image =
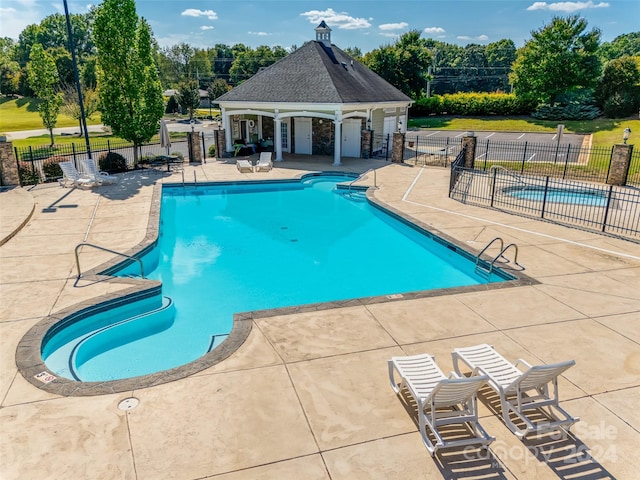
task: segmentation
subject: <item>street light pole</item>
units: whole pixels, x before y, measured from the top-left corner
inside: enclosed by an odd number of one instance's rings
[[[92,157],[86,121],[82,91],[79,76],[75,51],[75,45],[73,39],[70,18],[68,9],[67,0],[63,0],[66,20],[66,24],[69,42],[69,48],[72,58],[72,63],[76,88],[78,95],[78,100],[80,108],[81,118],[81,122],[84,133],[87,154],[90,160]]]

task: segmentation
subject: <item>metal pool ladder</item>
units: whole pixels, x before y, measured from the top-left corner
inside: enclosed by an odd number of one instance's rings
[[[370,172],[374,173],[373,174],[373,188],[377,189],[377,179],[376,170],[372,168],[371,168],[358,176],[358,177],[351,181],[348,185],[348,192],[344,195],[352,196],[352,188],[353,184],[362,179]]]
[[[523,269],[523,267],[517,262],[518,256],[518,247],[515,243],[511,243],[505,246],[502,237],[494,237],[480,252],[476,258],[475,267],[475,271],[481,270],[486,272],[488,278],[491,275],[494,265],[500,258],[504,258],[508,262],[509,260],[504,256],[505,252],[511,248],[515,249],[513,264]],[[487,267],[481,263],[481,255],[496,242],[500,242],[500,252],[489,262]]]
[[[79,257],[79,249],[84,246],[95,248],[102,251],[125,257],[131,260],[133,260],[139,263],[141,275],[141,278],[145,279],[143,263],[142,260],[136,257],[132,256],[90,243],[79,243],[75,248],[75,256],[77,271],[77,279],[81,278],[81,271]]]

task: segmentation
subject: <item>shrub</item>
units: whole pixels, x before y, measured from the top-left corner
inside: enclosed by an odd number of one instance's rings
[[[424,97],[417,99],[410,113],[415,117],[433,114],[438,115],[446,114],[453,115],[486,116],[498,115],[503,116],[528,114],[535,109],[536,103],[527,98],[519,97],[513,94],[497,93],[458,93],[433,96],[428,98]]]
[[[171,114],[178,113],[180,109],[179,103],[175,97],[176,96],[172,96],[168,99],[166,108],[165,113]]]
[[[171,152],[171,156],[174,156],[180,158],[182,160],[184,160],[184,156],[183,153],[179,152]]]
[[[638,100],[639,96],[630,91],[625,91],[621,93],[615,93],[605,101],[603,107],[605,115],[609,118],[621,118],[626,117],[636,112],[640,103]]]
[[[69,160],[65,157],[61,156],[52,156],[43,161],[42,170],[45,178],[44,179],[45,182],[50,182],[55,180],[63,176],[63,172],[58,164]]]
[[[110,152],[105,154],[100,155],[98,160],[99,164],[99,168],[101,171],[105,171],[109,173],[116,173],[123,172],[127,171],[127,165],[126,158],[119,154],[115,152]]]
[[[538,107],[538,108],[532,115],[534,118],[544,120],[592,120],[602,115],[602,113],[596,106],[592,105],[579,104],[559,105],[552,106],[544,104]]]
[[[20,161],[18,164],[18,171],[21,185],[33,185],[37,184],[39,180],[39,176],[37,170],[34,170],[32,163],[28,162]]]
[[[211,144],[208,149],[208,153],[209,157],[215,157],[216,147],[215,149],[215,144]]]

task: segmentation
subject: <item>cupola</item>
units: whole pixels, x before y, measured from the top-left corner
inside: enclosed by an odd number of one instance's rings
[[[316,34],[316,41],[322,42],[326,47],[331,48],[331,31],[330,27],[326,24],[324,20],[315,28]]]

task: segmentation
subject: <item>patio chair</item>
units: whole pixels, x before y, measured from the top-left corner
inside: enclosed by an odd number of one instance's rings
[[[82,159],[81,162],[83,170],[87,176],[95,178],[99,183],[104,184],[108,184],[117,183],[119,179],[118,177],[110,175],[107,172],[99,171],[94,159],[88,158],[90,159]]]
[[[81,175],[76,168],[72,161],[58,163],[63,173],[63,178],[58,181],[63,188],[69,183],[76,187],[90,187],[100,185],[95,176]]]
[[[254,167],[250,161],[246,159],[239,159],[236,161],[236,165],[239,172],[252,172],[254,171]]]
[[[255,171],[269,171],[273,168],[272,156],[272,152],[261,152],[259,159],[255,167]]]
[[[533,366],[520,358],[513,364],[500,355],[492,346],[485,344],[475,346],[455,349],[452,353],[454,369],[460,376],[459,362],[462,362],[472,369],[472,375],[483,375],[489,378],[488,383],[500,398],[502,417],[508,428],[518,437],[523,439],[532,432],[538,433],[561,428],[569,429],[580,418],[570,416],[559,404],[558,389],[558,376],[575,364],[573,360],[552,364]],[[524,429],[517,426],[511,418],[511,412],[524,424]],[[549,384],[553,384],[553,395],[549,394]],[[538,411],[537,419],[533,419],[535,412],[525,413],[534,410]],[[525,366],[524,371],[518,368],[519,363]]]
[[[402,398],[401,392],[405,390],[411,398],[411,402],[416,403],[420,431],[424,444],[433,457],[440,448],[445,448],[477,445],[486,448],[495,438],[488,435],[478,421],[477,402],[477,392],[487,381],[488,377],[478,376],[469,378],[457,376],[453,371],[447,378],[434,361],[434,357],[428,354],[392,358],[388,362],[389,376],[392,388]],[[466,424],[469,435],[461,437],[459,428],[449,432],[453,436],[441,431],[440,426]],[[400,377],[400,382],[396,384],[395,371]],[[442,434],[452,438],[448,441]]]

